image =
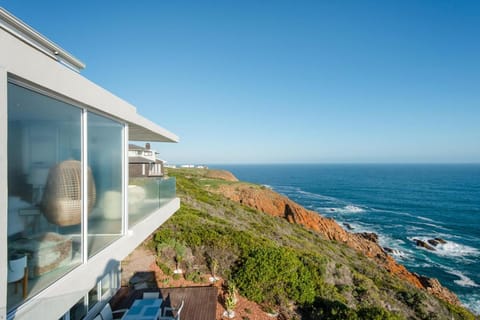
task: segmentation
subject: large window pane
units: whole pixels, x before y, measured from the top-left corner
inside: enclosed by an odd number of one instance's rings
[[[69,311],[69,314],[70,320],[79,320],[85,318],[85,317],[87,313],[87,307],[85,302],[85,298],[82,297]]]
[[[88,168],[92,172],[97,200],[89,214],[88,223],[88,256],[91,257],[116,239],[120,237],[122,229],[122,205],[123,201],[122,190],[122,167],[123,125],[117,122],[102,116],[89,112],[87,120],[88,128]],[[88,186],[90,191],[94,184]]]
[[[81,221],[82,213],[81,184],[81,109],[9,82],[8,87],[8,256],[8,309],[18,306],[25,299],[37,293],[56,280],[81,262]]]
[[[88,309],[89,311],[93,309],[93,308],[99,300],[98,291],[98,284],[97,284],[89,291],[88,296]]]

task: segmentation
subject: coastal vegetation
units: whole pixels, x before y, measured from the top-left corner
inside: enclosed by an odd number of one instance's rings
[[[152,246],[157,249],[159,267],[166,273],[172,273],[172,268],[184,270],[184,278],[201,282],[204,274],[217,274],[233,285],[240,295],[263,306],[265,310],[274,310],[286,319],[475,319],[474,315],[464,308],[444,301],[381,268],[375,261],[344,243],[327,239],[319,233],[279,217],[274,217],[244,204],[231,200],[217,191],[223,186],[236,187],[246,183],[231,179],[223,180],[221,174],[215,174],[203,169],[170,169],[169,174],[177,178],[177,192],[182,201],[181,208],[154,234]],[[260,192],[266,187],[254,185],[248,186]]]

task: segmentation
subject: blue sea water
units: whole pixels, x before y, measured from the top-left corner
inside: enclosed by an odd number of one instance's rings
[[[458,295],[463,304],[480,315],[480,165],[348,165],[231,165],[213,166],[231,171],[241,180],[266,185],[309,209],[314,210],[325,216],[334,218],[338,223],[346,228],[346,222],[353,228],[352,232],[372,231],[378,234],[381,245],[395,250],[393,256],[410,270],[429,277],[437,278],[447,287]],[[434,252],[416,246],[413,239],[427,240],[436,237],[444,238],[448,243],[438,245]]]

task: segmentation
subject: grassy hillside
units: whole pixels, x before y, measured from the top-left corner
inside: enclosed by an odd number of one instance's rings
[[[159,255],[159,265],[165,270],[173,269],[173,264],[179,264],[186,272],[185,277],[194,280],[202,274],[214,271],[235,284],[239,294],[270,309],[278,310],[284,318],[324,319],[474,319],[473,315],[464,309],[444,302],[387,273],[371,260],[348,247],[334,241],[325,240],[322,236],[301,226],[289,223],[284,219],[273,217],[231,201],[221,195],[209,191],[223,184],[237,184],[242,183],[207,177],[207,170],[182,169],[170,170],[169,175],[177,177],[177,190],[182,202],[180,210],[156,232],[154,239]],[[255,186],[260,190],[263,186]]]

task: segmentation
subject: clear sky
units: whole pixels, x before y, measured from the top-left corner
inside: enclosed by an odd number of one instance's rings
[[[0,5],[86,63],[83,75],[136,106],[139,113],[180,136],[180,144],[155,144],[162,157],[172,163],[258,163],[415,162],[480,162],[480,1],[283,1],[279,0],[263,1],[43,1],[0,0]]]

